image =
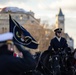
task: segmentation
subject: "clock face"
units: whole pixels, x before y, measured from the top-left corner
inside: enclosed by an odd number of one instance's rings
[[[59,20],[61,21],[59,22],[63,24],[65,22],[63,20]]]
[[[59,20],[64,20],[64,17],[59,17]]]

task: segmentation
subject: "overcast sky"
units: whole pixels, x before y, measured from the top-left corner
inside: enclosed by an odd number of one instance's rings
[[[59,12],[59,8],[61,8],[63,12],[63,13],[65,16],[65,32],[69,34],[69,36],[73,38],[74,40],[74,46],[76,49],[76,0],[0,0],[0,8],[7,7],[8,6],[12,6],[22,8],[26,11],[30,11],[30,10],[34,12],[35,13],[35,17],[37,18],[41,18],[42,22],[43,20],[47,20],[49,24],[50,25],[55,24],[55,17],[58,13]]]

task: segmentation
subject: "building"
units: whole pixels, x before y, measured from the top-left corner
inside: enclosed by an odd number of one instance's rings
[[[9,13],[12,17],[13,18],[18,22],[20,22],[18,23],[24,26],[29,24],[32,25],[39,25],[40,23],[40,19],[36,19],[34,16],[34,13],[31,11],[27,12],[24,10],[17,7],[7,7],[3,8],[0,8],[1,12],[0,10],[0,33],[8,32],[9,30]]]
[[[74,42],[73,38],[71,38],[66,32],[65,35],[64,35],[67,41],[68,45],[68,48],[69,46],[72,50],[74,47]]]
[[[64,22],[65,20],[64,15],[60,7],[58,15],[56,15],[56,25],[55,23],[56,28],[62,28],[63,34],[65,30],[64,26],[65,28],[64,24],[65,26]]]

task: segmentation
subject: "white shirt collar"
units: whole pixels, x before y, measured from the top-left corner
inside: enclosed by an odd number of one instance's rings
[[[57,40],[60,42],[61,38],[62,37],[58,38],[56,35]]]

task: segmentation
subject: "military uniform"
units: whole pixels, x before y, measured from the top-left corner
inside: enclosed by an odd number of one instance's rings
[[[62,50],[63,50],[68,46],[66,41],[65,38],[61,37],[60,41],[55,37],[51,40],[49,48],[47,49],[50,50],[54,49],[55,51]]]
[[[49,50],[50,50],[54,49],[55,51],[64,50],[67,46],[68,48],[67,42],[65,38],[61,37],[61,34],[62,28],[58,28],[54,30],[56,36],[51,40],[50,45],[48,49]]]
[[[3,55],[3,52],[0,56],[0,75],[18,75],[24,72],[27,72],[31,70],[34,70],[36,66],[35,60],[31,57],[33,56],[28,52],[29,51],[23,50],[19,48],[20,50],[23,54],[24,58],[15,57],[10,53],[11,54],[5,53]],[[7,46],[2,46],[5,47],[4,49],[6,49],[6,47]],[[20,47],[19,45],[18,47]],[[4,51],[5,51],[6,50],[4,50]]]
[[[18,57],[14,57],[13,54],[13,52],[9,51],[7,47],[7,43],[6,45],[5,43],[1,45],[0,48],[0,75],[19,75],[25,72],[27,72],[31,70],[34,70],[36,66],[36,63],[31,54],[26,50],[25,49],[24,47],[18,44],[15,44],[15,45],[19,51],[23,53],[23,58]],[[13,34],[11,37],[10,33],[8,36],[6,33],[7,37],[7,39],[6,38],[2,40],[0,40],[1,43],[4,43],[1,41],[7,41],[9,39],[12,39],[13,38]],[[4,37],[6,37],[5,35],[2,35],[1,37],[0,35],[0,38],[3,36]],[[9,37],[10,35],[10,38]]]

